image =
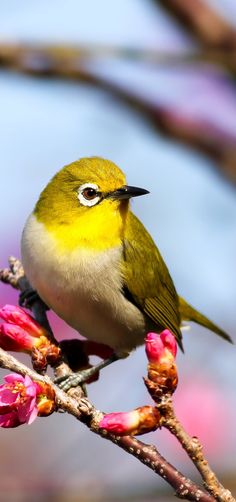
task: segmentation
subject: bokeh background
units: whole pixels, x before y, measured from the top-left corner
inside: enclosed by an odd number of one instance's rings
[[[20,255],[19,243],[23,225],[40,192],[52,175],[63,165],[81,157],[96,155],[111,159],[127,173],[128,183],[150,189],[150,196],[133,201],[133,209],[152,234],[168,265],[179,292],[198,308],[224,328],[236,341],[236,281],[235,266],[236,244],[236,89],[235,85],[236,23],[236,4],[234,0],[183,1],[180,10],[191,4],[190,14],[181,25],[175,1],[129,0],[86,0],[42,0],[38,2],[30,0],[0,0],[0,108],[1,230],[0,267],[7,266],[8,255]],[[0,430],[0,499],[19,502],[45,500],[65,501],[136,500],[175,500],[169,487],[144,466],[115,447],[92,434],[70,416],[55,414],[47,419],[39,419],[29,427],[23,426],[15,430]],[[177,413],[189,433],[199,436],[207,457],[222,481],[236,494],[235,470],[236,458],[236,400],[235,393],[236,349],[205,330],[193,325],[184,335],[185,355],[178,355],[180,382],[175,398]],[[149,402],[142,380],[146,365],[144,349],[140,348],[126,360],[104,370],[98,382],[90,386],[88,394],[97,407],[106,411],[127,410]],[[196,472],[174,439],[164,431],[157,431],[145,439],[154,442],[168,459],[193,479],[199,480]],[[55,331],[60,338],[76,336],[67,326],[50,314]],[[17,302],[17,294],[7,286],[0,285],[1,304]],[[199,6],[206,10],[204,17],[205,32],[194,28],[198,20]],[[220,22],[221,30],[212,21],[212,17]],[[48,45],[61,46],[56,50],[49,50]]]

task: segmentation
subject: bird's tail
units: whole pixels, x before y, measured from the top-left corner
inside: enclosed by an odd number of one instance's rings
[[[230,336],[206,317],[195,309],[184,300],[183,298],[179,297],[179,308],[182,322],[183,321],[192,321],[198,324],[207,328],[215,333],[224,339],[231,343],[233,343],[233,342]]]

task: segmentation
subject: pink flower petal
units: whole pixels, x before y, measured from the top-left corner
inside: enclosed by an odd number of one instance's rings
[[[160,362],[160,360],[164,352],[164,345],[160,335],[159,335],[155,333],[148,333],[146,337],[145,343],[145,347],[148,360],[152,363],[153,362]]]
[[[7,383],[13,383],[13,385],[16,381],[19,382],[24,383],[24,377],[21,375],[16,373],[12,373],[12,374],[7,375],[4,377],[4,381]]]
[[[38,409],[36,405],[35,405],[33,409],[29,415],[27,420],[26,423],[30,425],[37,417],[38,415]]]
[[[18,393],[14,393],[3,385],[1,386],[0,387],[0,410],[2,406],[3,405],[10,405],[15,402],[18,396]]]
[[[17,410],[17,414],[20,422],[23,423],[28,423],[32,414],[34,413],[35,407],[37,411],[36,401],[35,397],[33,400],[29,399],[24,403],[19,406]]]
[[[24,380],[24,384],[26,388],[26,392],[28,396],[36,396],[36,394],[38,390],[39,387],[37,383],[33,382],[29,376],[27,375],[26,375]]]
[[[0,427],[7,428],[12,428],[16,427],[20,425],[20,423],[18,419],[17,414],[13,412],[11,412],[11,413],[3,415],[0,415]]]
[[[163,343],[163,344],[173,355],[175,358],[177,351],[177,343],[175,338],[173,334],[167,329],[160,333],[160,337]]]

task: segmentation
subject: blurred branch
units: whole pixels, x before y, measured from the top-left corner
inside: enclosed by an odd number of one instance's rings
[[[198,61],[203,61],[221,66],[231,73],[235,78],[236,72],[236,29],[225,19],[207,3],[203,0],[195,0],[192,2],[188,0],[153,0],[155,4],[160,4],[173,16],[180,22],[184,29],[196,38],[200,45],[198,53]]]
[[[190,117],[182,112],[156,104],[151,104],[147,97],[141,97],[132,91],[125,89],[120,85],[111,82],[108,78],[97,76],[92,71],[85,68],[80,57],[75,57],[75,49],[56,47],[31,47],[23,45],[0,45],[0,65],[5,66],[13,70],[36,76],[43,76],[58,77],[86,82],[111,93],[146,116],[160,132],[197,150],[206,154],[216,162],[216,166],[221,174],[232,183],[236,184],[236,138],[223,130],[215,127],[210,123],[197,118]]]
[[[210,493],[203,492],[201,488],[187,478],[164,458],[153,445],[148,445],[131,436],[118,437],[103,429],[99,425],[103,415],[100,411],[95,408],[84,394],[80,387],[70,390],[67,394],[54,384],[48,376],[43,376],[24,365],[0,348],[0,366],[24,376],[28,375],[33,380],[43,382],[51,387],[55,394],[57,408],[65,411],[84,423],[95,433],[111,441],[139,460],[169,483],[174,488],[176,495],[180,498],[197,502],[212,502],[216,499],[220,502],[235,502],[230,492],[221,485],[202,454],[202,448],[199,442],[194,438],[189,437],[175,416],[172,401],[168,394],[160,392],[158,382],[156,386],[154,381],[150,380],[153,370],[151,366],[145,383],[151,395],[156,402],[158,409],[161,414],[161,425],[171,431],[179,441],[201,474],[206,488]],[[10,269],[0,270],[0,280],[24,292],[23,279],[25,279],[25,289],[28,289],[28,282],[24,276],[22,266],[19,260],[10,257]],[[170,384],[170,376],[167,374],[167,385],[177,385],[174,366],[172,372],[173,384]],[[37,321],[37,315],[42,316],[35,308],[35,316]],[[160,374],[160,380],[163,385],[163,378]],[[157,383],[159,377],[157,373]]]
[[[172,14],[176,18],[180,21],[184,28],[188,30],[190,34],[194,34],[202,45],[217,49],[222,49],[226,51],[229,51],[234,54],[235,64],[236,66],[236,29],[204,0],[196,0],[192,1],[186,0],[153,0],[156,4],[160,4]]]
[[[0,64],[8,66],[22,65],[23,60],[25,65],[27,64],[27,59],[32,66],[31,58],[33,57],[35,62],[35,71],[37,68],[37,61],[40,65],[41,56],[44,55],[44,65],[47,58],[49,62],[53,62],[62,66],[68,64],[74,67],[80,63],[91,60],[112,58],[132,61],[145,62],[153,64],[170,65],[178,66],[198,62],[219,63],[229,65],[236,63],[231,54],[220,49],[216,50],[209,48],[202,48],[195,50],[173,52],[148,48],[140,48],[110,45],[79,45],[75,46],[67,45],[56,45],[13,43],[8,43],[0,42]],[[50,63],[48,69],[50,71]]]

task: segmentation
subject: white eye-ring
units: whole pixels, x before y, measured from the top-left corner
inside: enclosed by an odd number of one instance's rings
[[[82,185],[81,185],[78,190],[78,198],[81,204],[85,206],[91,207],[95,205],[100,201],[101,197],[101,191],[100,193],[99,188],[96,184],[90,183],[86,183]]]

